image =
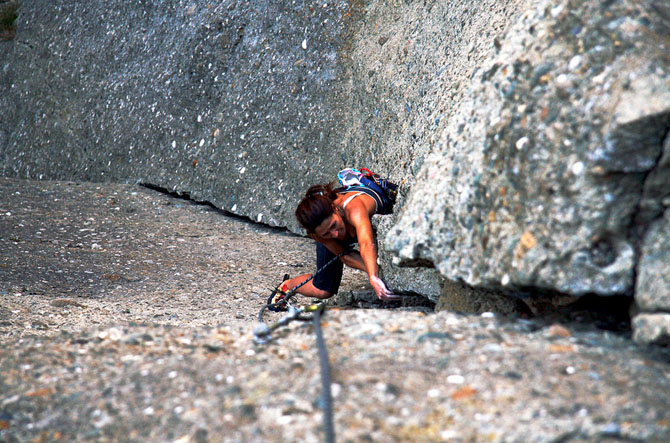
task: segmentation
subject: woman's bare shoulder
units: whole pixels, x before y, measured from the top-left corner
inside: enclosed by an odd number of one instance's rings
[[[348,199],[351,195],[355,195],[355,197],[349,201],[344,209],[345,213],[349,216],[359,215],[362,212],[366,214],[369,219],[376,211],[377,205],[374,199],[365,193],[358,191],[352,191],[344,194]],[[359,194],[353,194],[357,192]]]

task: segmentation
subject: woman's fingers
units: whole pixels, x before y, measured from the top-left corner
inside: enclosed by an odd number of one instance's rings
[[[381,298],[385,300],[396,300],[402,298],[402,296],[400,295],[395,294],[387,290],[386,292]]]
[[[388,300],[396,300],[402,297],[394,294],[389,290],[388,290],[386,286],[382,280],[375,276],[370,277],[370,281],[376,294],[378,298],[385,301]]]

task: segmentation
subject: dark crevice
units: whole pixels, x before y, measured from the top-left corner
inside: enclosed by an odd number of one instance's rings
[[[634,252],[632,284],[632,290],[633,296],[635,296],[638,277],[638,266],[641,258],[644,239],[646,234],[655,221],[663,218],[666,208],[663,207],[662,202],[659,206],[660,209],[655,213],[651,213],[642,207],[642,204],[645,199],[646,185],[649,178],[657,169],[661,165],[661,161],[665,153],[664,148],[665,144],[670,136],[670,127],[666,127],[663,136],[660,141],[661,147],[652,167],[644,173],[641,184],[640,196],[630,222],[626,229],[628,241],[632,244]]]
[[[15,22],[18,17],[19,2],[15,1],[0,1],[0,41],[9,41],[15,38],[17,29]]]
[[[164,187],[155,184],[144,182],[138,182],[138,185],[151,190],[157,192],[179,199],[184,200],[196,205],[206,206],[223,216],[235,219],[248,224],[271,231],[278,234],[299,237],[303,237],[292,232],[288,229],[284,227],[277,227],[258,222],[249,217],[224,210],[210,202],[205,200],[199,200],[192,198],[188,191],[172,191]]]
[[[405,259],[400,261],[397,266],[405,268],[423,268],[434,269],[435,265],[432,260],[421,258],[414,258],[410,259]]]
[[[519,298],[527,304],[532,312],[532,318],[539,321],[552,322],[568,322],[578,325],[592,325],[599,329],[620,333],[629,336],[631,332],[631,321],[636,306],[632,295],[617,294],[613,295],[604,295],[589,293],[578,296],[574,296],[550,290],[539,290],[531,287],[519,289],[515,292],[505,292],[508,296]]]
[[[628,334],[631,330],[631,315],[634,305],[634,301],[631,297],[622,295],[616,296],[601,296],[592,294],[581,297],[574,302],[557,309],[558,313],[566,316],[573,321],[591,323],[601,329]]]

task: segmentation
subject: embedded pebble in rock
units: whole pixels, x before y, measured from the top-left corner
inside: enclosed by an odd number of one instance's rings
[[[545,334],[549,337],[562,337],[564,338],[572,336],[569,330],[563,326],[558,324],[553,324],[555,325],[550,326]]]
[[[447,382],[451,384],[460,384],[464,383],[464,377],[460,375],[451,375],[447,377]]]
[[[0,441],[323,441],[320,372],[313,323],[295,322],[274,332],[272,340],[263,346],[252,342],[259,309],[285,272],[295,276],[313,270],[314,248],[312,240],[224,215],[221,211],[132,185],[106,185],[0,179]],[[326,310],[322,323],[331,366],[335,431],[338,441],[611,441],[669,441],[670,349],[640,347],[631,341],[630,330],[601,330],[588,323],[574,322],[570,317],[518,319],[497,315],[467,315],[444,311],[434,313],[425,306],[387,306],[374,304],[365,274],[346,270],[336,305]],[[265,313],[268,323],[281,319],[282,314]]]

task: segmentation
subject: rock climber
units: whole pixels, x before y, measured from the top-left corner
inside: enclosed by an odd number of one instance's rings
[[[376,239],[371,223],[371,217],[377,213],[390,213],[390,208],[384,211],[382,198],[374,191],[364,187],[352,188],[335,188],[334,183],[310,186],[295,212],[296,217],[301,225],[316,242],[317,260],[317,269],[321,269],[327,263],[339,254],[351,249],[353,244],[358,243],[361,252],[352,250],[321,271],[310,281],[298,288],[297,293],[310,297],[325,299],[337,293],[341,281],[344,265],[367,272],[370,283],[377,297],[381,300],[387,301],[400,298],[389,290],[379,276],[378,257]],[[305,274],[282,282],[268,302],[272,304],[281,302],[289,291],[312,277],[312,274]]]

